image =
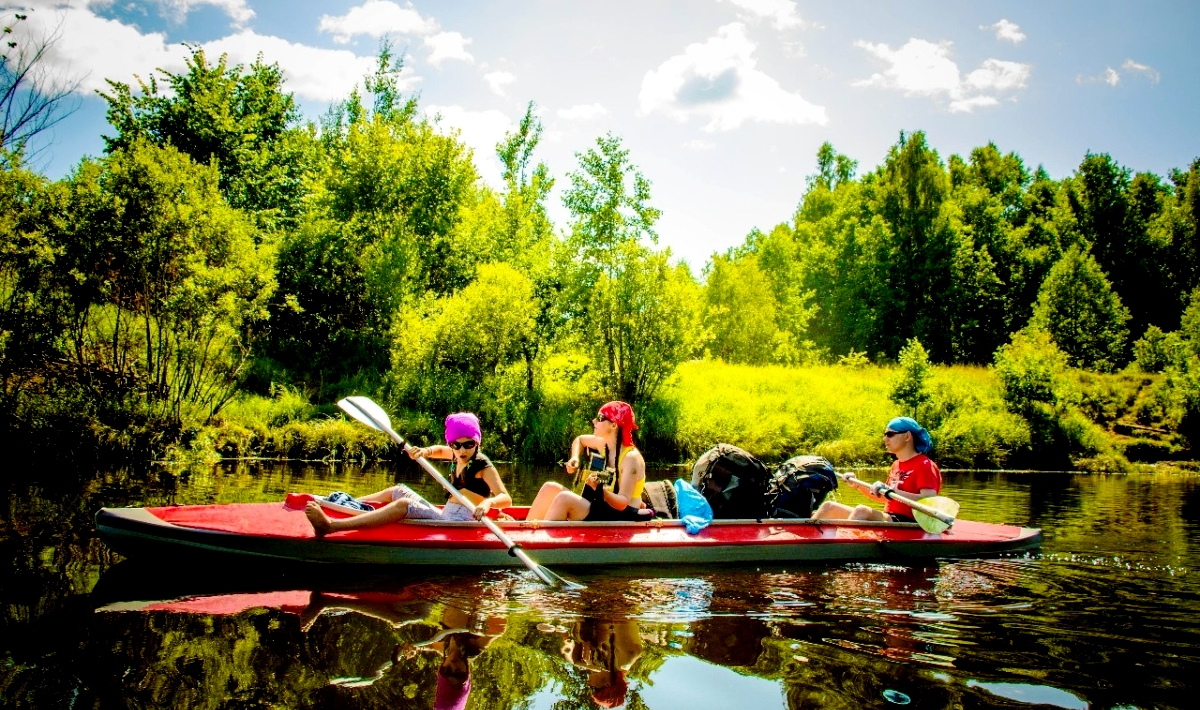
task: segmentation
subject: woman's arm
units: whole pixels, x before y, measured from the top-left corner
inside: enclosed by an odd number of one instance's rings
[[[422,457],[434,460],[449,460],[453,457],[450,447],[443,445],[434,445],[427,447],[409,447],[408,454],[414,460]]]
[[[579,468],[581,454],[584,447],[590,448],[598,450],[603,450],[605,443],[604,439],[598,436],[586,434],[583,434],[576,437],[573,441],[571,447],[571,457],[566,463],[565,467],[568,473],[575,474]]]
[[[488,485],[491,496],[475,502],[476,508],[475,518],[479,519],[493,507],[502,508],[512,506],[512,500],[503,483],[497,470],[493,466],[489,466],[482,471],[483,478]]]

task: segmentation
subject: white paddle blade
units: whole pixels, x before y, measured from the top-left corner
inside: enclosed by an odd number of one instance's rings
[[[350,416],[358,421],[378,430],[385,431],[390,427],[390,419],[385,411],[368,397],[360,396],[350,396],[337,401],[338,406]]]

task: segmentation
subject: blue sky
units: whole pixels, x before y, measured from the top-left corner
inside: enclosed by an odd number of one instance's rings
[[[422,108],[473,147],[483,180],[499,180],[493,146],[535,100],[546,130],[538,156],[559,180],[551,214],[561,227],[567,219],[557,197],[577,163],[573,156],[609,130],[623,138],[634,162],[653,183],[653,203],[663,211],[658,241],[699,270],[711,254],[739,243],[753,227],[766,229],[791,217],[822,141],[859,161],[860,173],[879,164],[901,131],[923,130],[943,158],[991,142],[1060,178],[1070,174],[1088,151],[1105,152],[1132,170],[1163,174],[1200,156],[1200,53],[1191,48],[1200,32],[1200,2],[814,2],[782,0],[658,0],[451,2],[368,0],[289,2],[281,0],[0,0],[6,22],[17,8],[34,8],[21,31],[62,30],[47,65],[60,75],[81,80],[77,111],[57,126],[37,166],[53,179],[69,173],[83,156],[101,153],[105,103],[94,94],[107,78],[130,82],[159,68],[181,71],[188,42],[246,65],[260,53],[281,66],[308,119],[317,118],[332,100],[345,97],[369,70],[383,36],[406,54],[406,87],[420,93]]]

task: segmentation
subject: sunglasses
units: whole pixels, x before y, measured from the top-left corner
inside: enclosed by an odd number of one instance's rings
[[[905,432],[891,431],[884,431],[884,438],[890,438],[894,436],[901,434]]]
[[[611,423],[613,421],[605,416],[605,415],[601,414],[592,420],[595,423],[607,422]]]
[[[469,440],[465,442],[450,442],[449,445],[453,450],[469,450],[475,448],[478,443],[473,440]]]

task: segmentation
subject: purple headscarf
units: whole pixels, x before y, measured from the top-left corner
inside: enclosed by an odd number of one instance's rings
[[[467,412],[459,412],[448,415],[445,420],[445,439],[447,443],[463,438],[470,438],[481,444],[482,435],[479,421],[475,414]]]

